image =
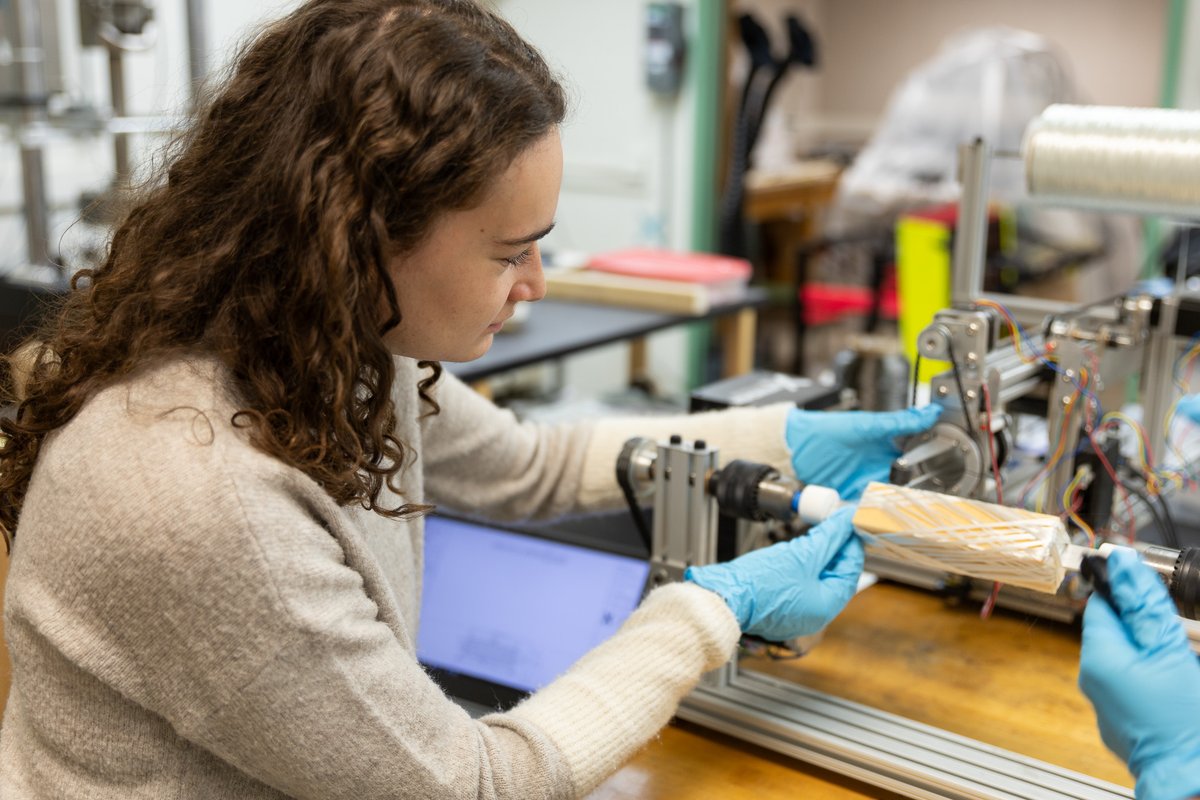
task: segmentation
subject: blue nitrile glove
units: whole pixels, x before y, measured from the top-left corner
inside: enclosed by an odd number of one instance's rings
[[[755,550],[726,563],[687,568],[684,578],[720,595],[733,611],[743,632],[753,634],[771,641],[781,641],[818,632],[840,612],[854,594],[864,561],[863,548],[851,526],[852,508],[840,509],[804,536]]]
[[[843,499],[857,499],[870,481],[887,481],[892,461],[902,453],[893,442],[894,437],[923,433],[935,424],[943,409],[938,404],[921,407],[889,412],[873,412],[857,411],[829,412],[794,409],[789,412],[786,424],[786,439],[796,477],[804,482],[836,489]]]
[[[1190,394],[1182,397],[1179,401],[1176,407],[1176,414],[1196,424],[1200,424],[1200,394]]]
[[[1103,740],[1115,754],[1126,760],[1137,782],[1135,793],[1138,800],[1178,800],[1200,794],[1200,663],[1190,650],[1186,634],[1175,616],[1176,609],[1160,579],[1131,552],[1116,550],[1108,557],[1108,572],[1114,608],[1096,593],[1087,604],[1084,617],[1079,685],[1095,707]]]

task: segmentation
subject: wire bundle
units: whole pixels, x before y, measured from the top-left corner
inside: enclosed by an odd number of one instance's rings
[[[863,495],[853,521],[868,550],[895,560],[935,570],[1052,593],[1061,585],[1065,572],[1061,557],[1068,544],[1066,529],[1058,517],[931,492],[872,482]]]
[[[1149,443],[1149,436],[1141,423],[1120,411],[1105,412],[1093,387],[1098,381],[1099,359],[1095,352],[1084,348],[1091,361],[1091,369],[1083,368],[1072,375],[1055,362],[1052,342],[1040,351],[1005,306],[995,301],[980,298],[975,304],[997,310],[1010,328],[1015,352],[1025,363],[1040,362],[1071,382],[1074,389],[1067,411],[1082,397],[1086,401],[1083,412],[1083,428],[1101,465],[1109,475],[1121,496],[1130,540],[1135,537],[1136,521],[1128,492],[1136,490],[1118,476],[1116,469],[1105,455],[1098,436],[1123,425],[1135,433],[1137,477],[1143,482],[1150,497],[1157,498],[1170,487],[1194,486],[1197,480],[1187,472],[1187,460],[1172,442],[1171,447],[1180,462],[1180,468],[1168,467],[1156,461]],[[1200,334],[1196,334],[1176,360],[1173,370],[1174,382],[1179,391],[1164,421],[1164,440],[1170,443],[1170,431],[1179,401],[1188,391],[1186,377],[1200,356]],[[1086,475],[1077,471],[1059,501],[1062,517],[1071,519],[1093,543],[1097,535],[1077,513],[1081,501],[1080,494],[1087,484]],[[1019,505],[1028,506],[1031,495],[1066,455],[1066,429],[1064,428],[1045,464],[1024,487]],[[1046,498],[1039,495],[1035,506],[1041,512]]]
[[[1052,105],[1028,126],[1022,148],[1029,192],[1055,203],[1110,210],[1200,217],[1200,112],[1171,109]]]

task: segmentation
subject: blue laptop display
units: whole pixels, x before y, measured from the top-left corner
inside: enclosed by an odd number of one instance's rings
[[[650,568],[646,560],[434,514],[425,520],[425,560],[420,627],[417,644],[419,658],[451,694],[493,708],[506,707],[553,680],[591,649],[610,637],[634,610],[642,596]]]

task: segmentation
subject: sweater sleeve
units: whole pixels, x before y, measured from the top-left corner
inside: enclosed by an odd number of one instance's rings
[[[444,694],[376,614],[376,608],[363,594],[359,577],[330,557],[309,569],[305,590],[288,590],[287,630],[274,653],[223,705],[185,729],[186,736],[260,780],[299,798],[566,798],[586,795],[659,731],[704,672],[729,659],[740,632],[732,614],[717,595],[692,585],[673,585],[654,591],[614,636],[514,711],[473,720]]]
[[[428,501],[495,519],[521,519],[559,517],[576,507],[582,469],[591,432],[588,425],[547,425],[518,421],[512,412],[497,407],[448,373],[443,373],[433,392],[441,411],[422,418],[419,462],[422,466]],[[414,396],[407,403],[417,402]]]
[[[591,791],[667,723],[680,701],[698,682],[700,675],[725,663],[731,656],[741,633],[736,620],[721,597],[694,584],[682,583],[656,588],[614,637],[590,652],[561,677],[505,716],[528,723],[547,734],[571,766],[576,790],[580,795]]]
[[[603,419],[594,423],[579,483],[578,505],[585,510],[607,507],[623,501],[614,475],[617,459],[626,441],[635,435],[660,441],[678,433],[687,440],[704,440],[711,447],[719,448],[720,464],[740,459],[769,464],[785,475],[794,475],[784,433],[787,413],[794,406],[788,402],[755,408],[737,408],[683,415],[635,418],[629,417]]]
[[[655,591],[610,640],[514,712],[474,720],[444,695],[414,657],[414,634],[393,610],[359,531],[310,481],[258,454],[232,456],[217,442],[174,449],[127,442],[87,460],[48,457],[49,469],[26,507],[28,534],[19,547],[20,600],[10,611],[21,630],[36,630],[40,642],[160,720],[176,734],[260,782],[296,798],[563,798],[583,795],[656,733],[704,672],[729,658],[738,636],[736,622],[719,597],[695,586],[674,585]],[[122,725],[144,725],[133,716]],[[70,496],[66,505],[48,500]]]
[[[567,513],[596,511],[619,506],[623,501],[615,476],[616,460],[626,440],[637,435],[660,440],[677,433],[688,439],[702,439],[721,450],[721,463],[740,458],[770,464],[788,475],[792,474],[785,438],[785,419],[791,404],[784,403],[758,408],[744,408],[671,416],[617,417],[570,425],[541,425],[518,421],[510,411],[502,410],[448,374],[443,374],[435,392],[442,412],[424,419],[421,449],[428,497],[431,501],[497,519],[551,517]]]

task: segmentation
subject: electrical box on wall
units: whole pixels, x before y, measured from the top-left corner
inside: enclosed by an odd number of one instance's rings
[[[647,84],[650,90],[658,94],[670,95],[678,91],[682,83],[685,48],[683,25],[683,5],[675,2],[652,2],[647,5],[646,21],[647,25],[646,58],[645,64]]]

